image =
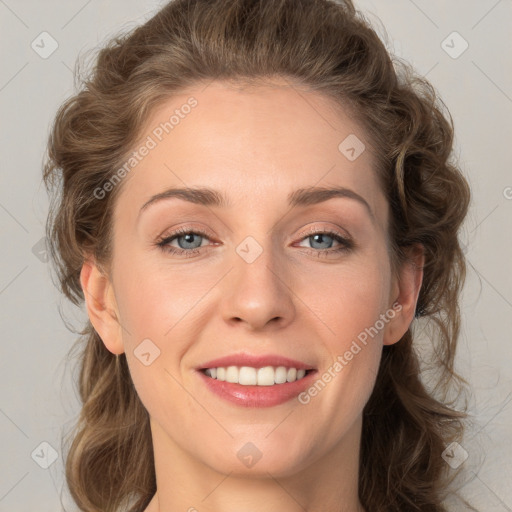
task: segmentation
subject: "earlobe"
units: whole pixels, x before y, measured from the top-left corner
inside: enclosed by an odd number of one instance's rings
[[[116,303],[112,285],[109,279],[97,266],[93,260],[87,260],[83,263],[80,275],[81,286],[83,291],[88,315],[93,326],[96,331],[109,351],[115,354],[120,354],[124,352]]]
[[[398,307],[392,306],[395,312],[394,316],[387,326],[383,339],[383,345],[390,345],[398,342],[407,331],[415,315],[417,302],[423,279],[423,269],[425,260],[424,253],[424,248],[420,243],[410,247],[405,250],[407,257],[401,266],[398,277],[394,285],[392,295],[390,298],[392,304],[398,304]]]

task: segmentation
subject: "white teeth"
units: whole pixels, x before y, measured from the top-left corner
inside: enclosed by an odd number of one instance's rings
[[[277,384],[281,384],[286,382],[287,380],[287,370],[286,368],[281,366],[282,367],[278,367],[275,371],[275,383]]]
[[[255,368],[249,367],[241,367],[239,371],[238,379],[238,383],[245,385],[257,385],[257,372]]]
[[[237,367],[235,366],[231,366],[226,369],[226,376],[225,378],[227,382],[236,383],[238,383],[239,377],[239,371]]]
[[[288,382],[292,382],[296,380],[297,376],[297,370],[294,368],[289,368],[287,374],[287,380]]]
[[[275,374],[276,372],[273,367],[269,366],[263,367],[258,369],[257,374],[257,385],[262,386],[270,386],[275,384]]]
[[[288,382],[293,382],[303,378],[306,373],[305,369],[287,368],[283,366],[275,367],[270,366],[259,368],[230,366],[226,367],[210,368],[205,370],[205,374],[216,380],[244,385],[248,385],[271,386],[275,384],[282,384]]]

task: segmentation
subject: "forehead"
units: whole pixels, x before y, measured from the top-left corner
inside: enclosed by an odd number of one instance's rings
[[[150,147],[129,173],[119,202],[140,208],[148,198],[170,187],[204,186],[222,191],[230,198],[230,204],[249,207],[279,201],[298,188],[317,186],[342,186],[352,189],[364,197],[376,211],[385,207],[375,171],[375,159],[365,133],[349,112],[339,108],[325,96],[284,80],[277,80],[268,83],[250,86],[215,81],[207,85],[193,87],[164,101],[155,108],[145,123],[134,151],[144,146]]]

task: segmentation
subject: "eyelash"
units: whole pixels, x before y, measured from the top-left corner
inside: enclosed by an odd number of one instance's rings
[[[156,245],[163,251],[175,255],[186,255],[186,257],[191,257],[200,252],[205,247],[200,247],[193,249],[186,250],[167,245],[175,239],[186,234],[194,234],[205,238],[210,239],[209,234],[199,229],[194,229],[180,228],[174,232],[157,240]],[[326,257],[331,254],[347,252],[351,251],[355,246],[353,241],[340,235],[339,233],[331,230],[314,229],[300,239],[301,241],[317,234],[327,235],[341,244],[337,249],[325,249],[301,248],[307,250],[307,252],[312,251],[319,257],[323,255]],[[206,246],[207,250],[212,246]]]

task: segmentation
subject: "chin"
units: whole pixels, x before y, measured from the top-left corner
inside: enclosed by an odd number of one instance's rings
[[[277,442],[264,439],[268,432],[258,440],[255,436],[252,441],[246,440],[237,442],[232,448],[226,448],[222,455],[216,452],[212,461],[204,461],[216,471],[234,476],[257,478],[269,478],[269,473],[274,477],[287,477],[299,472],[311,463],[311,454],[306,452],[301,448],[298,453],[290,453],[290,446],[285,442]]]

